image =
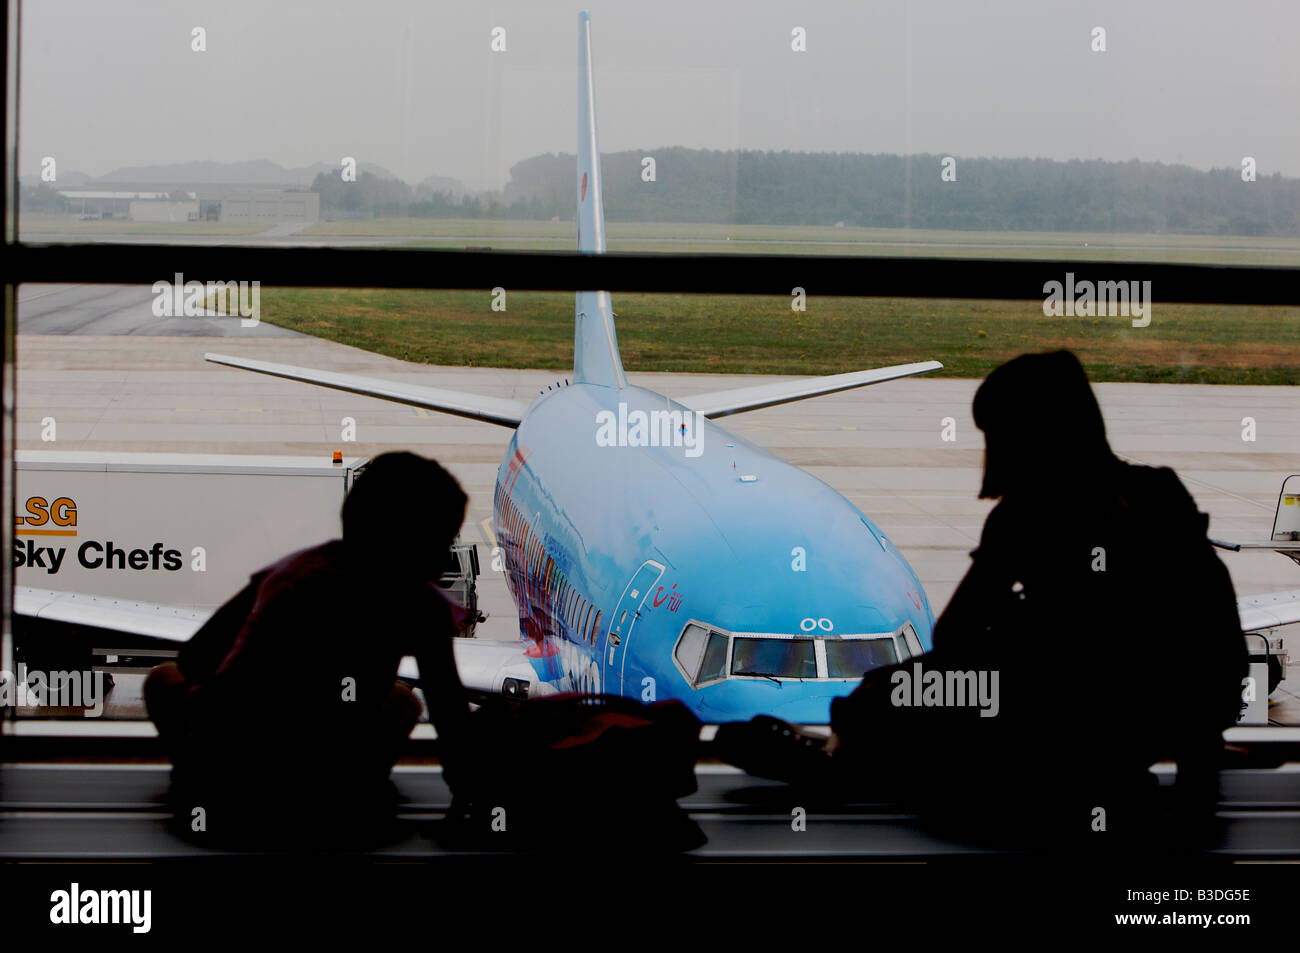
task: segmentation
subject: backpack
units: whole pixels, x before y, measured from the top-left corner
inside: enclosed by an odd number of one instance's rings
[[[584,851],[599,848],[622,854],[630,846],[658,852],[694,849],[707,839],[675,802],[697,789],[694,771],[701,724],[679,700],[645,704],[619,696],[562,694],[513,705],[484,706],[470,716],[468,734],[453,763],[444,762],[455,799],[444,834],[461,846],[476,849],[542,850],[581,841]]]

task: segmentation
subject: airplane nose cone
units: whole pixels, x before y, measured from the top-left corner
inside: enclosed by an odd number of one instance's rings
[[[807,688],[799,689],[792,683],[787,683],[787,689],[790,693],[790,700],[779,700],[773,692],[744,706],[728,706],[724,709],[704,704],[697,713],[705,723],[714,722],[746,721],[759,714],[768,715],[796,724],[829,724],[831,700],[849,694],[857,683],[838,683],[836,690],[828,688],[811,692]]]
[[[833,699],[848,694],[853,686],[849,686],[839,691],[813,694],[804,694],[797,699],[770,707],[764,713],[797,724],[828,724],[830,720],[830,704]]]

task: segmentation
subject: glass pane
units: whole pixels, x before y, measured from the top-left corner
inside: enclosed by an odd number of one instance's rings
[[[725,669],[728,640],[727,636],[716,633],[711,633],[708,641],[702,666],[697,682],[704,682],[724,677],[726,673]]]
[[[707,633],[705,629],[697,625],[690,625],[683,634],[675,651],[675,658],[687,675],[688,680],[693,680],[698,671],[702,656]]]
[[[794,678],[817,678],[814,640],[808,639],[787,640],[782,639],[737,638],[733,653],[732,674],[747,674]]]
[[[897,659],[892,638],[880,639],[838,640],[826,639],[825,644],[829,678],[858,678],[866,671],[895,663]]]

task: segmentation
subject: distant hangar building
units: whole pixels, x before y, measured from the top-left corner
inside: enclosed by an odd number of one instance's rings
[[[157,183],[120,185],[115,183],[112,189],[103,186],[62,189],[58,191],[67,201],[67,211],[86,217],[154,222],[211,221],[272,224],[301,223],[310,224],[320,220],[320,193],[276,187]]]
[[[220,203],[219,220],[223,222],[285,223],[313,223],[319,221],[320,196],[317,192],[277,190],[264,190],[232,191],[217,199]]]

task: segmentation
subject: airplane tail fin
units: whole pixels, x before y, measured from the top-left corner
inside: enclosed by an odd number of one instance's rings
[[[579,252],[602,254],[606,251],[605,223],[595,111],[595,99],[591,57],[590,12],[579,13],[578,88],[577,198],[576,220]],[[579,291],[576,297],[574,375],[576,381],[620,388],[627,385],[619,354],[610,294],[605,291]]]

